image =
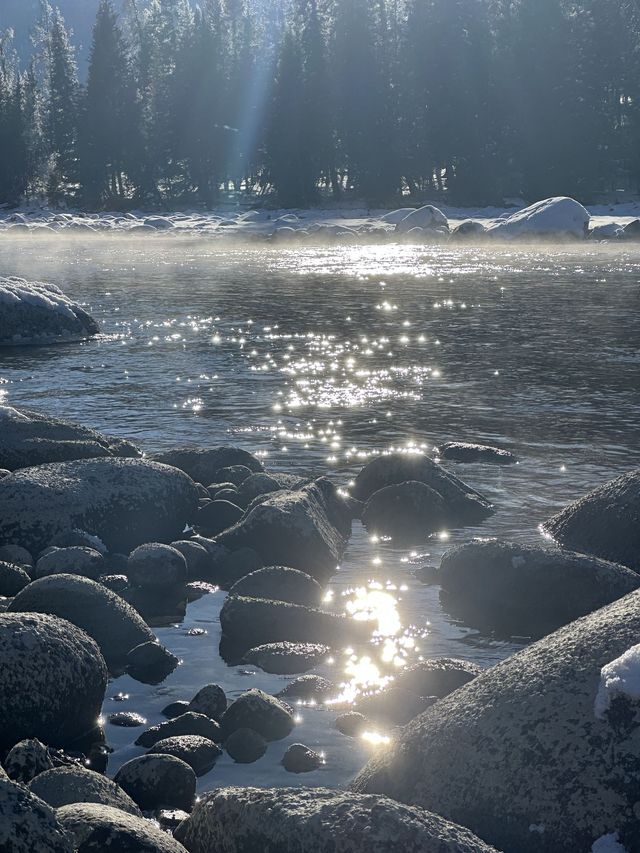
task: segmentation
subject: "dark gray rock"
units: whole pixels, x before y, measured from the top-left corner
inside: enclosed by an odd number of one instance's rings
[[[189,580],[205,580],[209,578],[213,565],[213,560],[204,546],[197,541],[189,540],[180,540],[175,542],[171,543],[172,547],[180,552],[185,558],[187,565],[187,574]]]
[[[107,554],[106,547],[99,538],[79,529],[75,528],[57,533],[49,543],[48,547],[65,548],[72,548],[79,547],[90,548],[98,552],[104,556]],[[118,555],[111,555],[110,560]]]
[[[186,853],[185,848],[168,834],[159,828],[152,822],[112,807],[93,803],[77,803],[64,806],[56,812],[59,821],[72,838],[79,853],[104,853],[110,851],[121,853]]]
[[[251,469],[244,465],[234,465],[221,469],[217,473],[221,483],[230,483],[237,487],[241,485],[252,473]]]
[[[198,777],[206,774],[212,769],[218,757],[222,754],[222,750],[209,738],[197,735],[176,735],[159,741],[149,750],[148,754],[171,755],[182,760],[190,766]]]
[[[188,812],[192,809],[195,797],[197,780],[193,769],[183,761],[171,755],[143,755],[126,762],[115,775],[114,780],[143,811],[155,811],[161,809],[180,809]]]
[[[16,596],[10,606],[10,611],[16,613],[29,611],[49,614],[66,619],[81,628],[96,640],[110,668],[115,669],[123,665],[130,650],[138,645],[155,639],[150,629],[134,609],[119,596],[105,587],[86,578],[70,575],[54,575],[33,582]]]
[[[640,633],[640,590],[563,628],[483,673],[465,686],[442,699],[403,730],[396,742],[364,769],[354,782],[355,790],[384,793],[404,802],[412,801],[460,822],[509,853],[571,852],[590,849],[593,841],[614,828],[627,850],[636,849],[640,843],[640,831],[636,814],[638,797],[636,785],[638,714],[596,716],[596,698],[599,694],[602,668],[637,644]],[[529,831],[532,824],[544,827],[544,834]]]
[[[483,223],[472,220],[464,220],[457,225],[451,234],[456,238],[465,238],[465,239],[477,237],[481,237],[486,234],[487,230]]]
[[[313,607],[320,606],[322,599],[322,587],[309,575],[296,569],[278,566],[271,566],[254,571],[243,577],[232,586],[229,591],[230,595],[276,600]]]
[[[478,444],[461,442],[448,442],[439,446],[438,454],[441,458],[462,463],[471,463],[478,462],[501,465],[509,465],[517,463],[517,458],[513,453],[496,447]]]
[[[103,555],[91,548],[85,547],[66,547],[64,548],[54,548],[45,553],[37,562],[35,569],[35,577],[39,578],[57,574],[69,574],[82,576],[96,581],[104,571],[104,560]]]
[[[320,754],[301,743],[296,743],[289,746],[284,755],[282,761],[285,771],[297,774],[311,772],[318,769],[325,763]]]
[[[311,669],[322,661],[330,652],[330,646],[320,644],[304,643],[281,642],[261,645],[246,652],[244,656],[244,662],[258,667],[267,673],[284,675],[305,672]]]
[[[178,448],[158,454],[152,457],[154,461],[173,466],[185,472],[194,480],[204,485],[217,482],[223,482],[224,478],[219,477],[219,472],[223,469],[238,465],[246,466],[251,472],[259,472],[263,470],[262,463],[250,453],[239,448],[226,446],[208,449],[186,448]]]
[[[254,473],[244,480],[238,488],[239,505],[245,507],[249,505],[254,499],[262,495],[268,494],[280,490],[281,486],[276,479],[266,473]]]
[[[7,779],[0,774],[0,850],[10,853],[62,853],[75,853],[75,847],[58,820],[53,809],[30,793],[26,788]]]
[[[170,720],[180,716],[186,712],[193,709],[189,708],[190,704],[187,700],[178,700],[170,703],[162,709],[161,713]]]
[[[51,806],[56,808],[73,803],[99,803],[110,806],[131,814],[140,815],[140,811],[134,802],[116,783],[105,776],[92,770],[77,765],[50,769],[36,776],[29,786],[32,793]]]
[[[24,568],[28,573],[34,565],[34,561],[32,555],[25,549],[20,546],[11,544],[0,546],[0,560]]]
[[[179,663],[179,659],[157,641],[149,641],[132,648],[127,655],[127,673],[137,680],[149,684],[159,684],[170,674],[175,670]]]
[[[393,453],[376,457],[363,468],[356,478],[353,495],[357,500],[365,502],[376,492],[384,488],[409,481],[418,481],[428,486],[440,495],[444,502],[449,524],[457,526],[478,523],[492,514],[494,510],[490,502],[479,493],[424,455],[413,453]]]
[[[47,745],[65,746],[96,729],[107,682],[107,668],[97,645],[87,634],[68,622],[52,616],[35,613],[1,613],[0,621],[0,747],[8,748],[27,738],[37,738]]]
[[[135,742],[138,745],[147,748],[154,746],[159,741],[181,735],[197,735],[208,739],[214,742],[222,742],[220,725],[209,717],[203,714],[187,711],[181,715],[152,727],[140,735]]]
[[[140,457],[140,451],[133,445],[125,441],[106,436],[92,429],[30,410],[0,406],[0,466],[11,471],[18,469],[49,463],[81,459],[108,457]]]
[[[312,701],[321,702],[336,695],[339,691],[334,683],[318,675],[302,675],[291,682],[277,694],[277,698],[288,700]]]
[[[283,602],[237,596],[227,596],[220,612],[220,621],[222,629],[221,652],[227,661],[238,660],[250,649],[270,643],[289,642],[315,643],[334,646],[364,637],[366,626],[344,616],[299,605]]]
[[[471,681],[484,671],[482,667],[469,661],[447,658],[437,658],[420,661],[402,670],[397,674],[393,683],[398,687],[405,689],[421,697],[433,697],[442,698]]]
[[[362,521],[369,531],[384,535],[400,537],[424,537],[448,525],[455,525],[458,516],[449,516],[445,502],[439,493],[423,483],[416,481],[408,481],[382,488],[374,493],[367,501],[362,512]]]
[[[239,507],[239,498],[237,489],[233,488],[224,488],[216,491],[215,495],[211,495],[212,499],[218,501],[226,501]]]
[[[0,543],[18,543],[35,553],[45,548],[56,534],[71,527],[83,528],[98,536],[110,551],[128,552],[140,544],[151,541],[170,541],[179,537],[185,526],[196,515],[197,493],[194,484],[183,472],[143,460],[115,459],[82,460],[23,469],[0,481]]]
[[[101,584],[111,591],[119,595],[123,595],[129,588],[129,582],[127,576],[123,574],[110,574],[106,575],[102,575],[99,579],[100,584]]]
[[[264,566],[263,558],[253,549],[245,546],[231,552],[224,549],[226,553],[217,562],[211,578],[223,589],[230,589],[237,581],[258,570]]]
[[[465,829],[419,808],[402,805],[384,797],[359,795],[349,792],[324,789],[286,789],[225,788],[204,794],[189,818],[179,826],[175,836],[193,853],[210,853],[215,850],[223,850],[227,853],[254,853],[258,851],[275,851],[282,853],[385,853],[497,853],[494,849]]]
[[[77,341],[99,334],[98,324],[80,305],[68,297],[56,285],[40,282],[31,282],[15,277],[0,277],[0,303],[2,307],[0,314],[0,346],[38,346]]]
[[[8,562],[0,561],[0,596],[14,597],[17,593],[31,582],[31,578],[23,568]]]
[[[7,775],[14,781],[26,785],[39,774],[53,768],[54,764],[48,748],[36,738],[31,738],[19,742],[10,750],[4,762],[4,767]]]
[[[186,582],[188,577],[187,562],[183,554],[178,550],[168,545],[157,543],[148,543],[138,547],[130,554],[127,569],[127,574],[132,585],[145,589],[155,590],[160,588],[169,587]]]
[[[222,688],[216,684],[208,684],[199,690],[188,705],[188,710],[198,714],[203,714],[217,722],[219,722],[228,705],[227,698]]]
[[[293,715],[289,707],[279,700],[261,690],[254,688],[244,693],[230,705],[220,721],[221,733],[224,741],[239,728],[250,728],[257,732],[268,741],[280,740],[288,736],[294,728],[294,722]]]
[[[640,219],[634,219],[625,225],[622,230],[622,239],[629,240],[636,240],[640,239]]]
[[[237,523],[243,515],[243,510],[238,506],[226,500],[220,500],[216,499],[200,507],[196,519],[196,527],[203,534],[209,536],[217,536]]]
[[[450,551],[443,557],[438,575],[442,588],[441,598],[445,608],[469,625],[501,634],[540,637],[639,588],[640,576],[623,566],[571,552],[490,540],[481,542],[472,542]]]
[[[334,573],[351,531],[351,509],[346,500],[339,495],[335,487],[326,478],[321,478],[296,491],[281,491],[268,496],[258,505],[249,510],[238,524],[221,535],[218,542],[231,550],[243,547],[249,547],[258,552],[266,565],[283,565],[301,569],[317,579],[326,579]]]
[[[371,727],[371,723],[364,714],[354,711],[350,711],[338,716],[335,721],[335,726],[338,731],[349,737],[357,737],[364,733],[367,729]]]
[[[224,746],[226,751],[235,762],[244,764],[253,763],[261,758],[266,752],[268,747],[268,743],[259,733],[252,729],[248,728],[238,728],[225,741]]]
[[[640,525],[638,521],[640,514],[640,469],[623,475],[588,493],[545,522],[544,529],[562,547],[622,564],[640,573]]]

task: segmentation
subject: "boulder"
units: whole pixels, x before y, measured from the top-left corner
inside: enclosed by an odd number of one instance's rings
[[[294,719],[290,708],[283,702],[259,689],[254,688],[240,695],[228,708],[222,717],[220,723],[222,737],[225,740],[238,729],[248,728],[257,732],[268,741],[280,740],[288,736],[294,728]]]
[[[253,471],[245,465],[234,465],[221,469],[217,472],[222,484],[233,484],[233,486],[238,487],[249,477],[250,477]],[[208,489],[212,489],[210,485]]]
[[[203,714],[217,722],[220,720],[228,705],[227,698],[222,688],[216,684],[209,684],[200,689],[193,698],[188,705],[188,710],[198,714]]]
[[[200,507],[196,519],[196,528],[203,534],[209,536],[217,536],[237,523],[242,517],[244,513],[242,509],[229,501],[216,499]]]
[[[448,658],[437,658],[420,661],[400,671],[394,679],[395,686],[409,691],[420,697],[433,697],[442,698],[468,683],[484,671],[482,667],[470,661]]]
[[[349,737],[357,737],[363,734],[367,729],[371,727],[371,723],[363,713],[355,711],[351,711],[340,715],[336,719],[334,724],[336,729],[341,733]]]
[[[54,765],[49,749],[36,738],[32,738],[21,741],[11,748],[5,759],[4,766],[7,775],[14,781],[26,785],[39,774],[52,769]]]
[[[114,780],[140,808],[146,811],[155,811],[159,809],[180,809],[188,812],[192,808],[195,797],[197,780],[193,769],[182,760],[171,755],[143,755],[126,762],[116,773]]]
[[[276,600],[311,607],[318,607],[322,600],[322,587],[310,575],[298,570],[280,566],[270,566],[250,573],[239,580],[229,589],[229,595]]]
[[[517,464],[517,457],[509,451],[496,447],[486,445],[462,442],[448,442],[439,446],[438,454],[441,458],[462,463],[473,463],[478,462],[501,465]]]
[[[210,853],[215,850],[223,850],[227,853],[252,853],[259,850],[287,853],[399,853],[497,853],[494,849],[465,829],[419,808],[402,805],[384,797],[359,795],[349,792],[318,788],[308,789],[289,789],[223,788],[206,794],[200,799],[191,816],[178,827],[175,835],[191,853]]]
[[[279,482],[273,477],[266,473],[253,473],[242,482],[238,489],[238,498],[240,506],[246,507],[257,497],[277,491],[281,489]]]
[[[39,282],[31,282],[15,277],[0,277],[0,346],[36,346],[81,340],[98,334],[99,328],[96,322],[80,305],[69,298],[56,285]]]
[[[105,564],[103,555],[91,548],[76,546],[77,547],[51,548],[40,557],[35,568],[35,577],[39,578],[57,574],[67,574],[83,576],[95,581],[104,572]]]
[[[35,553],[45,548],[56,534],[72,527],[84,529],[99,536],[110,551],[127,553],[138,545],[151,541],[171,541],[181,534],[187,522],[196,515],[197,495],[194,483],[183,473],[176,469],[142,460],[110,458],[57,463],[22,469],[0,481],[0,543],[17,543]]]
[[[300,676],[289,683],[277,694],[277,698],[288,700],[310,701],[321,702],[331,697],[336,695],[339,691],[335,684],[327,679],[317,675],[307,675]]]
[[[98,537],[76,528],[72,528],[58,533],[48,544],[48,549],[53,547],[63,549],[80,547],[85,548],[89,548],[98,552],[110,562],[122,555],[112,554],[107,556],[107,550],[104,544]]]
[[[227,752],[235,762],[244,764],[253,763],[261,758],[266,752],[268,747],[268,743],[259,733],[252,729],[244,727],[235,730],[225,741],[224,747]]]
[[[148,684],[159,684],[174,671],[179,664],[179,659],[157,641],[147,641],[131,649],[127,655],[127,673],[140,682]]]
[[[218,537],[219,543],[232,551],[246,546],[256,551],[267,565],[283,565],[301,569],[317,579],[328,578],[334,573],[351,531],[351,510],[347,501],[340,496],[336,488],[326,478],[321,478],[298,490],[277,492],[266,497],[263,502],[249,509],[239,523]]]
[[[99,803],[110,806],[131,814],[140,815],[140,810],[129,796],[116,783],[105,776],[92,770],[77,766],[57,767],[46,771],[35,777],[29,786],[32,793],[51,806],[56,808],[73,803]]]
[[[188,580],[198,580],[207,579],[210,575],[213,565],[213,561],[205,547],[197,541],[189,540],[179,540],[171,543],[171,547],[177,550],[184,556],[187,566],[187,572]]]
[[[138,745],[147,748],[152,747],[161,740],[180,735],[196,735],[207,738],[215,742],[220,742],[222,739],[220,727],[217,722],[203,714],[187,711],[181,715],[152,727],[140,735],[135,742]]]
[[[597,488],[563,509],[544,524],[544,531],[563,547],[622,564],[640,573],[640,527],[638,520],[640,513],[640,468],[621,476]]]
[[[445,526],[456,526],[457,516],[449,516],[445,502],[440,494],[422,482],[409,481],[382,488],[374,493],[367,501],[362,512],[362,520],[367,530],[378,534],[394,536],[402,538],[425,537]]]
[[[212,580],[223,589],[229,589],[239,580],[264,567],[264,562],[262,558],[252,547],[241,547],[231,552],[223,549],[224,553],[216,560],[212,574]]]
[[[83,631],[63,619],[38,613],[1,613],[0,621],[0,748],[8,748],[27,738],[37,738],[47,745],[66,746],[91,732],[96,728],[107,684],[107,668],[97,644]]]
[[[75,853],[76,848],[64,830],[53,809],[33,795],[24,787],[9,780],[0,773],[0,850],[10,853],[62,853]]]
[[[100,584],[83,577],[60,574],[36,580],[16,595],[9,608],[12,613],[34,612],[50,614],[67,620],[82,629],[97,642],[110,669],[117,669],[124,665],[128,652],[137,645],[155,639],[150,629],[134,609],[118,595]]]
[[[516,238],[568,238],[583,239],[587,236],[590,219],[590,214],[581,204],[572,198],[562,197],[554,197],[537,202],[489,226],[488,231],[490,236],[509,239]]]
[[[12,597],[31,582],[31,578],[24,569],[11,563],[0,561],[0,596]]]
[[[109,724],[124,728],[135,728],[146,725],[147,719],[138,713],[129,711],[111,713],[108,717]]]
[[[569,853],[590,848],[594,841],[615,827],[626,849],[637,849],[640,844],[635,778],[638,764],[639,715],[597,715],[602,669],[637,643],[640,632],[640,590],[636,592],[569,625],[498,664],[438,702],[404,729],[394,745],[371,761],[354,781],[354,790],[383,793],[401,801],[416,803],[463,824],[508,853]],[[543,828],[532,833],[532,824]]]
[[[157,454],[151,457],[154,461],[178,468],[186,473],[195,481],[205,485],[217,482],[224,482],[224,478],[219,478],[218,473],[223,469],[238,465],[244,466],[252,472],[260,472],[264,470],[261,462],[250,453],[237,447],[223,446],[209,449],[185,448],[177,448]]]
[[[305,643],[282,642],[261,645],[246,652],[244,656],[244,662],[255,665],[267,673],[276,674],[295,674],[308,671],[321,662],[330,652],[329,646],[319,644]]]
[[[197,777],[204,775],[212,769],[218,757],[222,754],[222,750],[209,738],[197,735],[177,735],[163,739],[154,744],[147,754],[158,755],[171,755],[183,761],[191,767]]]
[[[0,406],[0,467],[12,471],[23,468],[49,463],[101,457],[137,457],[141,455],[139,450],[129,442],[104,435],[97,431],[66,420],[55,418],[35,411],[24,409],[19,410],[6,406]]]
[[[28,573],[34,565],[34,561],[32,555],[25,549],[17,545],[6,545],[0,546],[0,561],[7,562],[25,569]]]
[[[483,223],[475,220],[464,220],[457,225],[452,232],[454,237],[459,238],[468,238],[481,237],[485,235],[487,229]]]
[[[404,234],[415,228],[440,230],[444,232],[449,232],[449,224],[446,216],[437,208],[431,205],[426,205],[417,209],[413,210],[397,222],[395,232],[399,234]]]
[[[188,574],[187,562],[182,552],[168,545],[157,543],[148,543],[139,546],[129,555],[127,573],[130,583],[134,586],[150,590],[173,586],[186,582]]]
[[[416,481],[426,485],[441,497],[448,522],[452,527],[479,523],[493,513],[493,507],[489,501],[473,489],[426,456],[415,453],[393,453],[378,456],[366,465],[357,476],[352,495],[359,501],[366,502],[379,490],[409,481]]]
[[[324,764],[324,760],[320,754],[301,743],[296,743],[289,746],[284,755],[282,761],[282,765],[287,772],[296,773],[296,774],[310,772],[318,769]]]
[[[466,624],[505,635],[541,637],[578,618],[602,607],[640,587],[640,576],[628,568],[596,558],[554,549],[489,540],[472,542],[451,550],[444,555],[438,574],[443,606]]]
[[[56,814],[63,827],[72,838],[76,849],[85,853],[104,853],[108,851],[123,853],[186,853],[185,848],[178,842],[152,822],[109,806],[92,803],[78,803],[64,806],[57,810]]]

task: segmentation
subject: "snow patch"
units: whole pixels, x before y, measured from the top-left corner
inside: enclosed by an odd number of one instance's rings
[[[619,836],[617,832],[608,834],[602,836],[594,842],[591,849],[591,853],[627,853],[626,849],[623,845],[619,843]]]
[[[621,656],[605,665],[601,670],[600,681],[594,704],[594,714],[597,719],[603,719],[610,708],[612,700],[619,696],[625,696],[634,701],[640,700],[640,644],[630,648]]]

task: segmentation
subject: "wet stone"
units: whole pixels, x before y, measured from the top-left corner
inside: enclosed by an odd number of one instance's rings
[[[180,759],[190,766],[198,777],[206,774],[212,769],[218,757],[222,754],[222,750],[210,739],[197,735],[178,735],[173,737],[169,737],[159,741],[146,754],[159,755],[171,755]]]
[[[179,664],[179,659],[157,641],[150,641],[134,647],[127,655],[127,672],[138,681],[151,684],[157,684],[164,680]]]
[[[277,698],[294,700],[322,702],[338,692],[336,686],[330,681],[320,676],[306,674],[295,679],[291,682],[277,694]]]
[[[199,690],[188,705],[188,710],[196,713],[205,715],[217,722],[219,722],[227,708],[228,703],[227,698],[222,688],[216,684],[208,684]]]
[[[492,446],[461,442],[448,442],[438,447],[438,453],[441,458],[462,463],[470,463],[479,462],[500,465],[511,465],[517,463],[518,459],[512,452]]]
[[[196,790],[196,776],[192,768],[182,760],[171,755],[151,755],[147,754],[128,761],[116,773],[114,780],[144,811],[155,811],[159,809],[176,809],[190,811],[194,802]]]
[[[225,740],[235,731],[240,728],[252,728],[269,741],[279,740],[288,736],[295,726],[292,711],[286,704],[258,689],[254,688],[244,693],[231,704],[222,717],[220,724],[222,735]]]
[[[287,750],[282,760],[282,763],[286,771],[293,773],[304,773],[313,771],[321,767],[324,763],[323,759],[318,753],[301,743],[297,743],[291,745]]]
[[[259,569],[243,577],[234,584],[229,591],[231,595],[236,595],[277,600],[313,607],[319,606],[322,600],[322,588],[316,580],[304,572],[286,567],[272,566]]]
[[[364,714],[353,711],[341,715],[337,717],[334,724],[336,729],[343,734],[349,737],[358,737],[370,727],[371,723]]]
[[[190,710],[190,703],[185,700],[178,700],[168,704],[161,711],[162,715],[169,719],[173,719],[180,716],[189,710]]]
[[[243,662],[255,665],[267,673],[276,674],[295,674],[309,670],[320,663],[330,652],[329,646],[320,644],[306,643],[282,642],[262,645],[252,649],[245,653]]]
[[[257,732],[252,729],[244,727],[237,729],[225,740],[224,747],[226,751],[236,763],[252,763],[260,759],[266,752],[268,745],[267,741]]]
[[[118,727],[133,728],[146,725],[147,719],[138,713],[132,712],[119,712],[109,715],[108,720],[110,724]]]
[[[180,735],[195,735],[204,737],[214,742],[220,742],[222,738],[219,724],[206,715],[188,711],[181,715],[152,727],[140,735],[134,743],[144,747],[151,747],[161,740]]]

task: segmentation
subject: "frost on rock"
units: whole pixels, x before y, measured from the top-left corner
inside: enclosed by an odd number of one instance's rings
[[[540,201],[512,215],[493,224],[488,230],[491,235],[510,238],[516,237],[563,236],[582,238],[586,236],[590,219],[588,211],[578,202],[573,199],[565,197],[556,197]]]
[[[98,325],[89,314],[54,285],[40,282],[31,282],[18,278],[0,278],[0,346],[35,345],[82,339],[95,334],[99,331]]]
[[[591,849],[591,853],[627,853],[626,849],[618,840],[619,837],[617,832],[615,833],[607,834],[602,836],[594,842]]]
[[[623,695],[634,702],[640,700],[640,644],[629,649],[622,655],[604,666],[601,670],[600,681],[594,704],[594,712],[597,719],[603,719],[611,706],[612,700]]]
[[[431,205],[427,205],[420,208],[413,210],[400,220],[396,225],[396,233],[406,233],[415,227],[426,229],[441,229],[446,232],[450,231],[447,217],[437,208]]]

